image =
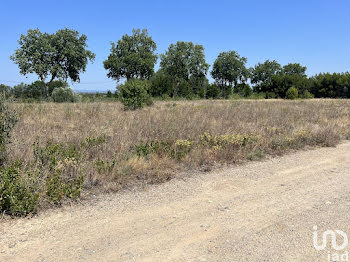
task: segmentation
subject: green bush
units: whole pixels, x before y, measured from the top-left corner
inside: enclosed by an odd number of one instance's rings
[[[44,99],[46,99],[46,88],[45,84],[41,81],[36,81],[31,84],[26,84],[22,83],[13,87],[12,92],[15,98],[19,99],[24,100],[30,99],[36,101]],[[59,88],[68,88],[68,86],[67,82],[59,80],[55,81],[50,82],[52,83],[47,84],[48,95],[51,96],[54,89]]]
[[[267,92],[266,94],[266,98],[269,99],[273,99],[277,98],[276,94],[273,92]]]
[[[78,102],[80,99],[80,95],[74,92],[73,91],[71,88],[67,87],[57,87],[59,88],[55,88],[52,93],[52,97],[53,101],[58,103],[69,102]]]
[[[10,110],[9,108],[5,103],[5,102],[4,98],[0,97],[0,165],[4,165],[3,164],[6,159],[6,145],[10,142],[9,140],[11,132],[18,120],[16,112],[14,110]]]
[[[148,93],[148,91],[149,85],[147,81],[143,80],[139,80],[135,79],[136,80],[130,80],[128,81],[124,84],[118,86],[121,101],[124,105],[125,109],[128,109],[133,110],[144,107],[144,106],[152,104],[151,98]]]
[[[64,198],[68,198],[75,199],[79,197],[82,189],[83,188],[84,178],[83,172],[80,165],[81,153],[82,148],[74,144],[69,144],[65,145],[61,143],[54,143],[49,140],[45,146],[40,146],[39,142],[34,143],[33,149],[36,163],[41,169],[42,173],[46,173],[45,193],[50,203],[59,205]],[[91,141],[88,138],[87,141]]]
[[[309,92],[310,91],[305,90],[300,96],[300,98],[306,99],[310,99],[314,98],[314,95]]]
[[[286,93],[286,98],[289,99],[294,100],[292,99],[297,99],[298,97],[298,90],[293,86],[289,88]]]
[[[11,215],[26,215],[30,213],[35,213],[37,209],[39,197],[39,193],[37,191],[37,187],[38,177],[36,173],[32,173],[28,172],[26,174],[22,174],[21,170],[22,170],[21,164],[18,162],[6,168],[2,168],[0,171],[0,211],[5,212]]]
[[[248,84],[242,83],[237,84],[234,88],[234,92],[240,95],[240,96],[247,97],[251,96],[253,92],[253,91]]]
[[[82,175],[75,177],[71,178],[64,174],[64,170],[60,169],[55,169],[53,173],[51,171],[46,180],[46,194],[49,200],[53,204],[60,204],[64,198],[76,199],[80,196],[84,181],[84,176]]]
[[[215,84],[211,84],[207,86],[206,94],[206,98],[212,98],[214,99],[219,97],[220,95],[220,88]]]

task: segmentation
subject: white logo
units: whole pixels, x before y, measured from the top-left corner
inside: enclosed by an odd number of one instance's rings
[[[328,230],[323,232],[322,237],[322,242],[320,246],[318,243],[318,236],[317,227],[316,224],[313,228],[314,232],[313,233],[313,244],[315,249],[319,251],[326,249],[328,241],[328,238],[330,238],[332,247],[334,250],[339,251],[344,250],[348,245],[348,238],[346,233],[340,230]],[[328,250],[328,261],[348,261],[348,252],[343,253],[345,254],[332,253]],[[337,239],[337,235],[339,235],[342,239],[342,243],[338,246]]]

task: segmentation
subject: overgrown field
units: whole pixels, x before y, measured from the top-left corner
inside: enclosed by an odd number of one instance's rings
[[[256,160],[268,155],[277,155],[307,146],[334,146],[344,139],[350,139],[350,100],[319,100],[297,101],[269,100],[252,100],[224,101],[194,101],[156,102],[153,106],[135,111],[125,111],[120,103],[96,103],[56,104],[52,103],[34,104],[14,104],[21,118],[13,131],[7,163],[9,177],[16,175],[19,187],[25,197],[20,196],[18,206],[8,213],[23,214],[36,211],[38,206],[57,205],[66,199],[79,197],[81,192],[118,190],[139,184],[163,182],[170,179],[180,172],[197,169],[208,170],[214,165],[235,163],[246,160]],[[29,203],[23,205],[23,199]]]

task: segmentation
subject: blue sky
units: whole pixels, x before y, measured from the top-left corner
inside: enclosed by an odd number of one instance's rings
[[[87,35],[89,48],[97,55],[94,64],[89,64],[85,73],[81,75],[81,83],[71,85],[76,90],[115,90],[116,82],[107,78],[102,63],[108,56],[111,42],[120,39],[123,34],[130,33],[133,28],[147,28],[158,46],[157,53],[163,53],[171,43],[178,41],[190,41],[204,45],[207,62],[211,65],[221,51],[236,50],[239,54],[248,58],[248,66],[252,66],[267,59],[276,59],[281,65],[291,62],[299,62],[308,67],[307,74],[311,75],[321,72],[339,72],[350,71],[350,1],[342,0],[317,0],[241,1],[185,1],[181,0],[173,1],[84,1],[80,0],[40,1],[31,1],[1,0],[0,30],[1,34],[0,47],[0,83],[12,85],[21,82],[29,83],[37,79],[35,75],[21,76],[17,67],[9,58],[16,48],[19,37],[29,29],[38,27],[41,31],[53,33],[58,29],[66,27],[77,30]]]

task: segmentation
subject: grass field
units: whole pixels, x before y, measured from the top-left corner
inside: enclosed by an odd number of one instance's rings
[[[178,172],[192,170],[209,170],[214,165],[237,163],[246,160],[256,160],[268,155],[279,155],[291,150],[300,149],[306,146],[333,146],[350,136],[350,100],[318,100],[296,101],[270,100],[241,100],[237,101],[191,101],[157,102],[151,107],[135,111],[124,111],[120,103],[87,103],[65,104],[44,103],[40,104],[14,104],[20,116],[20,121],[13,132],[9,153],[9,163],[19,159],[24,160],[24,165],[31,166],[40,158],[42,163],[47,163],[51,155],[55,155],[55,168],[60,168],[62,176],[73,177],[84,175],[84,189],[94,188],[102,191],[117,190],[137,184],[163,182],[175,176]]]

